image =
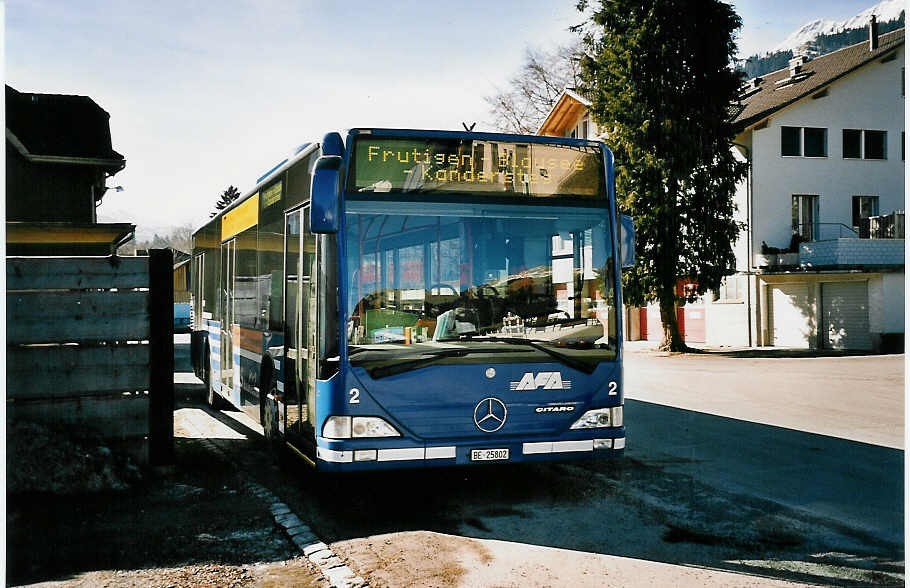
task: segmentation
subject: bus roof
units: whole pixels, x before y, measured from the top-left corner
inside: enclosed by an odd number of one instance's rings
[[[377,133],[391,136],[412,137],[465,138],[481,140],[505,142],[513,142],[517,141],[535,143],[574,146],[580,146],[599,147],[603,142],[587,139],[538,135],[528,135],[492,132],[435,130],[423,129],[399,129],[372,127],[357,127],[349,130],[348,135]]]
[[[207,226],[258,192],[264,185],[268,183],[277,175],[292,166],[300,160],[319,148],[320,144],[316,142],[306,142],[297,147],[292,155],[278,163],[263,175],[258,178],[254,186],[243,194],[227,207],[221,210],[213,217],[207,221],[193,232],[194,235]]]
[[[349,137],[356,135],[377,134],[406,137],[469,138],[480,140],[508,142],[518,141],[534,143],[594,147],[601,146],[603,142],[576,138],[489,132],[433,130],[427,129],[401,129],[374,127],[354,127],[343,133]],[[306,142],[297,147],[292,155],[278,163],[257,179],[255,185],[228,206],[195,230],[194,235],[255,194],[278,174],[287,169],[320,147],[321,143],[315,142]]]

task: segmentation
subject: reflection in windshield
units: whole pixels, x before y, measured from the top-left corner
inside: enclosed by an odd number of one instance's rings
[[[383,203],[384,213],[375,212],[375,206],[349,202],[346,221],[348,298],[346,305],[348,343],[359,351],[351,359],[369,357],[381,350],[412,357],[438,346],[470,348],[509,338],[531,340],[568,351],[579,359],[597,360],[615,357],[615,318],[611,239],[605,211],[580,212],[577,208],[494,206],[459,206],[457,211],[444,204],[424,205],[420,214],[394,214],[397,204]],[[537,346],[513,348],[517,352],[536,353]],[[451,356],[469,360],[471,355],[455,354]]]

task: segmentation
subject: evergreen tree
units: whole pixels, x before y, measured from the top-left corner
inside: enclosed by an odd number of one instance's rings
[[[582,25],[586,55],[582,60],[582,88],[592,102],[590,111],[604,132],[617,161],[617,194],[621,210],[632,215],[636,225],[637,265],[624,275],[626,302],[639,305],[653,299],[659,303],[664,337],[662,348],[673,351],[687,350],[679,331],[676,315],[679,280],[686,280],[696,286],[683,295],[691,299],[717,287],[736,268],[732,246],[740,225],[732,218],[735,208],[732,199],[736,183],[746,175],[746,165],[736,160],[731,151],[731,105],[735,105],[743,76],[731,68],[736,46],[733,35],[742,22],[731,6],[719,0],[663,0],[655,3],[636,0],[603,0],[590,10],[594,26]],[[588,9],[587,0],[580,0],[579,10]]]
[[[745,77],[749,79],[762,76],[768,73],[782,69],[787,68],[790,60],[793,56],[792,50],[786,50],[762,56],[754,55],[745,60],[741,65],[741,69],[745,73]]]
[[[240,197],[240,193],[238,189],[231,185],[222,193],[215,205],[216,210],[209,214],[211,218],[217,215],[219,211],[223,210]]]

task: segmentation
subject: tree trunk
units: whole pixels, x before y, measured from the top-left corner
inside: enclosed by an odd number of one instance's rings
[[[660,311],[663,330],[663,339],[659,348],[661,351],[678,352],[685,352],[689,350],[680,332],[677,317],[677,309],[676,302],[674,297],[668,297],[660,299]]]

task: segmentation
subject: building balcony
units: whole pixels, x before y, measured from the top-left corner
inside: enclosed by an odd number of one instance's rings
[[[800,269],[807,270],[836,269],[878,269],[895,268],[904,266],[904,239],[890,238],[881,239],[873,238],[866,239],[858,238],[839,238],[831,240],[807,242],[800,244],[798,265]]]
[[[762,253],[754,255],[754,266],[766,272],[787,272],[835,270],[882,270],[903,268],[905,263],[904,252],[904,214],[902,210],[891,214],[864,219],[861,226],[852,228],[839,223],[816,223],[809,227],[794,227],[794,235],[809,235],[810,239],[794,238],[789,249],[779,250],[772,247],[762,247]]]

